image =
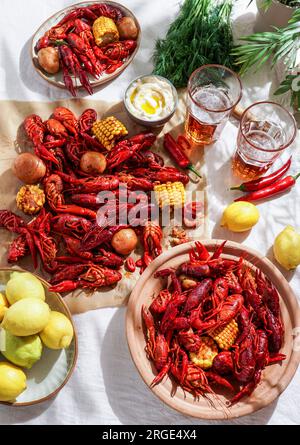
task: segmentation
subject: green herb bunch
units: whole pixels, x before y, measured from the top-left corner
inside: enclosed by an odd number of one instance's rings
[[[186,86],[190,75],[197,68],[208,63],[215,63],[224,65],[230,67],[233,65],[233,58],[231,52],[233,45],[233,39],[230,19],[232,8],[232,0],[221,1],[209,0],[185,0],[182,6],[178,18],[173,22],[168,31],[165,39],[161,39],[157,41],[154,56],[154,73],[168,78],[177,88]]]

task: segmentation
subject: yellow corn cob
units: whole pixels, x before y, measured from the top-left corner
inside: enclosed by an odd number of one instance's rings
[[[203,336],[202,338],[201,336],[202,343],[198,352],[196,353],[190,352],[190,358],[192,362],[203,369],[207,369],[211,367],[213,363],[214,358],[218,355],[218,348],[213,339],[209,337]]]
[[[185,189],[183,183],[179,182],[168,182],[163,184],[159,184],[154,186],[154,190],[157,203],[162,208],[166,206],[182,207],[185,202]]]
[[[93,24],[93,33],[95,40],[97,46],[104,46],[108,44],[119,40],[119,33],[117,28],[114,22],[111,18],[100,16]]]
[[[115,146],[116,140],[128,134],[127,130],[123,123],[118,120],[113,116],[110,116],[105,119],[100,121],[96,121],[93,125],[92,130],[93,133],[99,141],[105,148],[105,149],[109,151]]]
[[[234,343],[237,337],[238,333],[238,325],[236,321],[232,320],[231,322],[224,327],[218,328],[213,331],[209,332],[209,334],[215,341],[218,345],[220,349],[224,350],[228,350]]]

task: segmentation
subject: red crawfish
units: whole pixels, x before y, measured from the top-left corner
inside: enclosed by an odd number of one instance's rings
[[[16,233],[20,236],[10,245],[8,256],[11,261],[17,260],[20,256],[26,249],[28,245],[33,261],[35,269],[37,266],[36,249],[32,234],[28,228],[27,224],[17,215],[10,211],[6,210],[0,210],[0,228],[4,228],[10,232]],[[24,244],[26,239],[26,245]]]
[[[78,288],[89,289],[95,289],[106,286],[110,286],[116,283],[121,280],[122,276],[120,272],[109,268],[92,264],[88,266],[86,271],[80,274],[74,279],[68,279],[64,280],[50,287],[49,290],[53,292],[63,293],[64,292],[70,292]]]
[[[151,386],[153,386],[159,383],[169,371],[171,363],[171,359],[169,356],[169,347],[167,342],[164,336],[160,333],[156,335],[155,328],[154,320],[151,314],[148,309],[144,306],[142,306],[142,317],[146,327],[147,333],[147,343],[145,349],[148,356],[154,363],[155,367],[159,372],[155,379],[152,381]]]
[[[146,178],[137,178],[130,174],[129,174],[123,172],[116,174],[119,179],[120,183],[125,183],[130,190],[147,191],[153,190],[154,185],[152,181]]]
[[[146,177],[153,181],[158,181],[163,183],[168,182],[175,182],[179,181],[186,185],[189,181],[189,177],[184,173],[180,171],[174,167],[161,167],[158,163],[153,170],[153,162],[150,167],[148,168],[138,168],[134,170],[134,175],[138,177]]]
[[[110,242],[115,233],[124,228],[128,228],[128,225],[111,226],[107,227],[100,227],[96,222],[89,230],[82,239],[81,244],[80,251],[89,251],[105,243]]]
[[[90,84],[88,76],[86,72],[82,69],[77,57],[68,46],[62,45],[58,47],[59,51],[60,60],[63,72],[63,77],[66,88],[68,89],[73,96],[76,96],[76,93],[71,76],[72,75],[80,80],[81,85],[85,88],[87,92],[91,95],[93,94],[93,90]]]
[[[18,262],[21,258],[25,257],[29,251],[28,249],[28,245],[27,241],[26,236],[25,234],[20,234],[17,238],[16,237],[10,245],[8,250],[8,254],[7,261],[10,263]]]
[[[195,288],[194,288],[189,292],[186,301],[184,308],[184,313],[188,313],[200,305],[201,302],[206,299],[213,286],[213,281],[209,278],[202,280]]]
[[[61,138],[66,138],[68,137],[68,133],[64,125],[59,121],[53,118],[50,118],[44,123],[48,132],[52,135]]]
[[[156,257],[161,254],[162,250],[161,241],[162,243],[163,234],[162,230],[159,224],[155,222],[148,221],[143,228],[142,241],[144,249],[144,255],[143,257],[145,265],[148,266],[151,261]]]
[[[214,372],[220,375],[228,375],[233,373],[234,367],[232,352],[228,351],[221,351],[214,359],[212,368]]]
[[[57,24],[46,32],[44,36],[45,37],[49,39],[51,41],[59,40],[63,40],[67,38],[68,31],[72,29],[74,26],[74,21],[72,20],[67,20],[61,25]]]
[[[116,42],[106,45],[104,49],[103,50],[104,55],[106,55],[109,59],[110,60],[117,61],[119,62],[125,59],[135,50],[137,46],[137,42],[134,40],[124,40],[122,41]]]
[[[61,172],[58,172],[58,174],[64,182],[68,183],[71,188],[75,188],[77,192],[90,193],[117,189],[119,185],[119,179],[112,175],[100,176],[96,178],[91,179],[87,178],[78,179],[72,178],[72,177]]]
[[[81,239],[87,231],[91,228],[92,224],[88,219],[78,216],[70,214],[65,214],[61,215],[58,215],[52,218],[51,223],[54,232],[59,233],[63,235],[70,235],[75,237]]]
[[[132,156],[137,152],[144,149],[149,148],[155,143],[156,137],[153,133],[142,133],[120,142],[111,150],[107,156],[107,168],[111,170],[123,163],[127,161]]]
[[[47,201],[49,205],[52,210],[56,211],[57,208],[63,205],[64,205],[65,201],[63,195],[63,188],[64,190],[63,182],[60,176],[56,174],[51,174],[44,182],[44,189]]]
[[[93,124],[97,119],[97,112],[93,109],[86,109],[81,115],[79,118],[78,122],[79,128],[80,133],[88,133],[91,131]]]
[[[188,363],[185,376],[182,382],[181,382],[183,389],[191,393],[196,397],[202,396],[208,393],[213,393],[208,381],[206,374],[201,368],[194,364]]]
[[[63,107],[56,107],[52,115],[53,119],[55,119],[63,124],[63,126],[67,129],[69,133],[73,134],[76,137],[78,133],[78,122],[73,112],[67,108]]]
[[[80,19],[75,19],[74,22],[74,28],[73,32],[75,33],[82,38],[86,45],[90,46],[94,43],[94,39],[92,31],[92,27],[86,22]]]
[[[101,70],[99,68],[99,64],[93,51],[89,43],[78,35],[72,32],[70,32],[67,37],[67,40],[70,45],[80,61],[82,62],[85,68],[93,77],[97,78],[101,74]]]
[[[173,296],[170,292],[169,290],[165,289],[166,290],[161,290],[159,293],[152,302],[149,308],[152,314],[160,314],[164,313],[170,301],[172,300]]]
[[[179,323],[178,321],[175,321],[180,313],[180,309],[184,304],[186,300],[187,295],[184,293],[180,294],[173,294],[173,298],[168,304],[166,309],[163,315],[160,326],[160,331],[165,334],[169,331],[175,329],[187,329],[190,327],[187,319],[180,319],[180,322],[185,323],[184,327],[175,326],[175,324]]]
[[[168,288],[168,290],[172,292],[172,294],[176,293],[179,294],[182,292],[182,288],[181,283],[176,274],[174,269],[170,268],[165,268],[167,269],[161,269],[157,271],[154,275],[154,278],[169,278],[170,276],[170,284]]]
[[[23,125],[26,133],[29,138],[32,142],[34,146],[35,152],[36,155],[45,161],[50,161],[57,165],[59,163],[56,159],[43,144],[45,135],[45,127],[41,119],[38,115],[32,114],[25,118]]]
[[[212,315],[209,316],[210,320],[203,322],[200,317],[200,313],[199,308],[191,313],[190,320],[191,326],[198,330],[199,332],[203,332],[208,330],[212,330],[222,326],[224,326],[237,316],[243,306],[244,300],[243,296],[239,294],[233,294],[228,297],[225,301],[223,301],[217,309],[213,311]]]
[[[182,331],[178,332],[177,338],[180,345],[190,352],[198,352],[202,344],[202,341],[199,335],[192,332],[194,331],[190,330],[188,331]]]

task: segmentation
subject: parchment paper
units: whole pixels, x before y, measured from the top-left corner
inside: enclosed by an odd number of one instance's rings
[[[94,108],[98,113],[98,118],[109,115],[114,115],[125,123],[131,136],[145,129],[133,122],[127,114],[122,102],[113,105],[108,102],[74,99],[56,102],[29,102],[1,101],[0,124],[0,209],[8,209],[14,211],[26,220],[31,219],[16,209],[15,197],[22,183],[13,175],[11,168],[14,159],[19,152],[31,150],[25,140],[21,124],[27,115],[33,113],[40,115],[43,120],[47,120],[56,106],[64,106],[69,108],[78,116],[87,108]],[[90,293],[80,290],[76,291],[64,297],[72,313],[79,313],[98,308],[112,306],[120,306],[126,303],[131,292],[140,275],[138,269],[133,275],[123,270],[123,279],[112,289],[103,289]],[[165,132],[171,131],[175,137],[183,131],[183,124],[185,116],[184,92],[181,92],[178,109],[172,119],[161,129],[154,130],[159,135],[154,149],[165,158],[166,164],[172,164],[162,147],[162,137]],[[16,235],[10,233],[4,229],[0,229],[0,266],[7,266],[7,248]],[[206,205],[204,199],[204,210],[202,223],[196,230],[186,231],[191,238],[203,238],[206,234]],[[197,169],[201,170],[203,155],[201,148],[196,148],[191,151],[190,157]],[[200,183],[189,183],[186,189],[192,191],[203,191],[203,200],[205,183],[202,179]],[[28,256],[19,262],[18,266],[33,272],[32,259]],[[165,227],[164,231],[163,250],[170,248],[170,227]],[[35,272],[47,279],[50,277],[39,268]],[[139,245],[133,257],[137,258],[141,249]]]

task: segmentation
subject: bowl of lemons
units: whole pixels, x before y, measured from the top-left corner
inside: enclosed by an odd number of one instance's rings
[[[77,358],[77,336],[70,312],[58,293],[49,292],[49,284],[38,276],[20,269],[0,268],[0,403],[11,404],[15,406],[27,406],[42,402],[55,396],[68,381],[75,367]]]

